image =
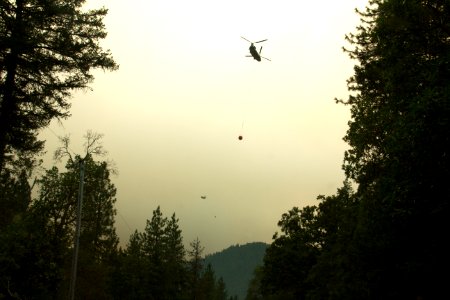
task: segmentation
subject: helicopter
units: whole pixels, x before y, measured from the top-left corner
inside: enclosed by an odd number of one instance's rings
[[[251,43],[250,48],[249,46],[250,54],[252,55],[247,55],[247,57],[252,57],[256,60],[260,62],[262,57],[263,58],[269,61],[271,61],[271,60],[267,58],[260,55],[261,54],[262,46],[260,48],[259,53],[256,49],[256,46],[253,44],[260,43],[268,40],[266,39],[255,42],[252,42],[245,38],[241,36],[241,38]]]

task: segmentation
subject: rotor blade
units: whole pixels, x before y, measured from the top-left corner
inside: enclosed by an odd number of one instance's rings
[[[263,40],[255,42],[253,43],[258,43],[263,42],[268,40],[266,39]]]
[[[269,61],[270,61],[272,60],[265,57],[261,57]]]
[[[252,42],[245,38],[241,36],[241,38],[251,43],[252,43]]]

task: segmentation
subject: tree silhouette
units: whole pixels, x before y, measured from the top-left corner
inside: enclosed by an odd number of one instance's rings
[[[444,299],[448,293],[444,275],[450,266],[449,249],[444,237],[449,226],[449,205],[450,187],[446,181],[450,174],[448,150],[450,146],[449,132],[450,96],[448,81],[450,74],[450,1],[433,1],[371,0],[365,11],[359,12],[362,22],[355,33],[346,36],[351,46],[345,51],[358,62],[354,75],[348,81],[350,95],[347,101],[337,100],[350,106],[351,118],[345,140],[350,146],[344,157],[344,169],[347,180],[334,196],[319,196],[319,204],[314,215],[291,211],[283,216],[279,224],[286,234],[276,238],[266,253],[261,289],[268,296],[301,299]],[[302,216],[315,216],[306,223],[302,222]],[[305,260],[312,252],[316,260]],[[356,183],[355,193],[350,187],[350,182]]]
[[[43,148],[43,142],[37,139],[38,130],[48,125],[53,118],[68,118],[70,105],[68,98],[74,89],[85,89],[93,79],[92,68],[100,68],[113,71],[118,68],[109,51],[102,50],[98,42],[106,36],[103,20],[108,10],[104,8],[85,12],[82,10],[83,0],[59,1],[6,0],[0,2],[0,73],[0,172],[4,167],[6,158],[11,159],[15,151],[36,152]]]

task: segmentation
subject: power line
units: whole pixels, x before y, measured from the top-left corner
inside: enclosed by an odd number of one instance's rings
[[[131,228],[121,213],[117,211],[117,213],[123,221],[128,228],[130,232],[130,233],[134,233],[133,232]]]

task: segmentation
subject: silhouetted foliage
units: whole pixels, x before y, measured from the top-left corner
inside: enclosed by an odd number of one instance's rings
[[[223,278],[221,277],[219,277],[215,289],[215,300],[227,300],[228,298],[228,294],[225,282]]]
[[[448,291],[441,275],[449,268],[448,247],[443,238],[448,226],[450,187],[444,178],[449,178],[449,161],[448,150],[450,146],[449,132],[450,94],[448,80],[450,73],[450,1],[406,1],[393,0],[389,1],[371,1],[372,7],[362,14],[363,24],[356,34],[348,37],[354,47],[347,52],[360,63],[355,68],[355,74],[349,81],[349,88],[357,93],[347,101],[351,107],[352,119],[345,139],[351,147],[345,154],[345,173],[358,183],[357,197],[359,204],[359,212],[353,245],[356,249],[365,280],[361,283],[367,290],[362,296],[373,299],[396,299],[410,297],[440,298]]]
[[[144,288],[146,284],[147,267],[142,245],[143,241],[142,234],[136,230],[130,237],[125,250],[120,251],[118,258],[113,267],[113,273],[111,283],[111,287],[113,299],[147,299]]]
[[[348,80],[350,96],[346,104],[350,106],[352,116],[345,139],[351,147],[345,152],[344,167],[347,180],[334,196],[319,196],[319,206],[292,210],[283,216],[279,224],[285,234],[274,239],[266,254],[261,281],[261,291],[265,299],[443,299],[448,293],[444,275],[449,266],[448,246],[445,240],[448,225],[450,188],[446,181],[449,176],[449,133],[450,93],[448,80],[450,73],[450,1],[390,0],[382,1],[372,0],[364,12],[359,12],[362,22],[356,33],[346,36],[352,47],[346,50],[358,63],[355,67],[355,75]],[[355,193],[349,185],[352,179],[357,187]]]
[[[188,284],[189,288],[187,290],[188,298],[193,300],[201,298],[201,283],[200,281],[202,272],[204,265],[204,259],[202,255],[204,250],[204,246],[201,246],[200,240],[197,238],[190,243],[191,249],[187,251],[188,255]]]
[[[257,266],[254,270],[252,277],[248,285],[247,293],[245,299],[246,300],[254,300],[263,299],[261,282],[263,274],[263,271],[262,266]]]
[[[174,212],[168,221],[165,230],[166,239],[165,244],[166,253],[164,259],[164,276],[166,279],[166,284],[164,293],[167,295],[167,299],[181,299],[182,297],[183,291],[186,287],[187,273],[186,275],[185,258],[186,252],[183,245],[182,232],[178,225],[178,220]]]
[[[59,285],[63,273],[63,269],[58,257],[53,251],[53,246],[47,236],[45,218],[34,212],[30,211],[16,218],[5,228],[0,232],[0,298],[6,297],[8,299],[26,299],[30,298],[41,299],[50,299],[55,296],[54,291]]]
[[[358,205],[352,188],[347,180],[343,187],[338,190],[335,196],[319,196],[317,200],[321,201],[317,209],[316,226],[320,231],[320,253],[317,259],[317,263],[309,271],[307,280],[308,284],[307,299],[327,299],[339,296],[342,299],[357,299],[361,293],[363,286],[360,281],[361,279],[356,272],[359,260],[359,256],[352,243],[353,238],[356,227],[356,223],[358,212]]]
[[[24,213],[27,209],[31,201],[31,188],[28,181],[29,179],[24,169],[19,174],[15,174],[8,170],[5,170],[0,173],[0,207],[2,207],[0,214],[0,231],[9,224],[17,217]]]
[[[6,160],[17,151],[36,152],[42,149],[43,141],[37,141],[38,130],[48,125],[53,118],[66,118],[69,114],[70,103],[66,101],[74,89],[85,89],[93,79],[90,69],[97,68],[114,70],[118,67],[108,51],[103,51],[98,42],[107,36],[102,18],[108,13],[106,8],[87,11],[81,10],[85,0],[60,1],[46,0],[41,1],[23,0],[5,0],[0,2],[0,167],[0,171],[4,168]]]
[[[181,231],[178,225],[178,220],[174,213],[170,219],[164,217],[159,206],[153,212],[152,218],[146,222],[146,226],[143,233],[136,231],[132,234],[125,250],[122,251],[118,258],[114,273],[112,287],[115,299],[182,299],[186,280],[187,272],[185,258],[185,250],[183,245]]]
[[[31,189],[23,171],[19,177],[21,184],[13,184],[12,188],[20,190],[25,194],[20,210],[16,209],[14,216],[0,233],[2,244],[0,251],[1,272],[0,281],[0,295],[14,295],[23,299],[32,297],[39,299],[59,299],[67,296],[70,272],[75,221],[75,207],[78,194],[79,176],[78,164],[70,159],[66,165],[66,172],[60,172],[56,166],[48,170],[36,181],[38,190],[35,198],[31,201]],[[80,244],[78,282],[78,296],[84,299],[108,299],[109,265],[117,250],[118,239],[115,232],[114,221],[115,211],[114,207],[116,190],[110,179],[110,171],[106,162],[96,162],[88,155],[85,159],[85,187]]]
[[[120,252],[118,259],[114,267],[114,273],[112,277],[112,292],[114,299],[166,299],[221,300],[227,298],[226,286],[222,278],[217,279],[214,271],[210,265],[204,268],[204,259],[202,255],[203,249],[198,238],[190,243],[191,250],[185,251],[182,241],[182,237],[175,214],[169,219],[163,216],[159,206],[153,212],[152,220],[148,220],[143,234],[136,231],[132,234],[126,248]]]
[[[275,234],[273,243],[269,246],[264,257],[263,274],[261,281],[261,291],[264,296],[275,296],[281,299],[304,299],[309,287],[307,282],[307,278],[310,270],[316,263],[321,247],[321,242],[320,232],[316,226],[316,217],[317,215],[315,206],[307,206],[301,210],[295,207],[287,213],[283,214],[282,219],[277,223],[281,230],[281,235]]]
[[[199,298],[195,298],[198,299],[202,299],[206,300],[215,298],[216,286],[216,281],[215,274],[211,266],[211,264],[208,264],[204,270],[202,275],[200,279],[200,289],[201,293]]]

